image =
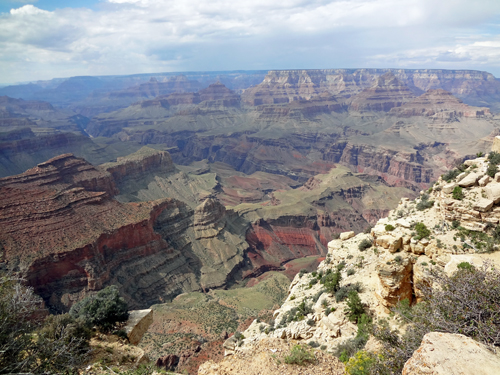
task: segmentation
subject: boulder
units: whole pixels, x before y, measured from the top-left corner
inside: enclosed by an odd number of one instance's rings
[[[493,201],[495,205],[496,204],[500,202],[500,183],[491,183],[485,187],[484,191],[488,199]]]
[[[484,198],[481,198],[477,201],[476,201],[473,207],[473,209],[481,212],[486,212],[490,210],[493,206],[494,202],[492,200]]]
[[[411,224],[405,219],[401,219],[403,218],[396,220],[396,225],[404,228],[410,228],[411,226]]]
[[[340,234],[340,239],[342,240],[346,240],[351,238],[355,236],[355,232],[354,231],[350,231],[348,232],[344,232]]]
[[[487,185],[491,180],[491,177],[487,175],[486,175],[481,178],[480,178],[478,182],[479,186],[483,187]]]
[[[459,181],[458,185],[462,187],[470,187],[476,184],[477,180],[482,176],[480,174],[473,172],[472,172]]]
[[[443,186],[442,191],[447,194],[448,194],[452,193],[455,187],[458,186],[455,182],[454,182],[447,184]]]
[[[153,321],[153,309],[146,309],[144,310],[134,310],[129,312],[129,317],[124,329],[131,344],[136,345],[138,344],[149,327]]]
[[[402,372],[403,375],[413,375],[417,374],[436,375],[488,375],[500,373],[500,357],[496,355],[484,345],[466,336],[459,334],[440,333],[436,332],[431,332],[425,335],[419,348],[415,351],[410,359],[406,362]]]
[[[376,238],[376,244],[383,247],[384,248],[389,250],[389,252],[393,253],[399,250],[402,246],[402,236],[383,235]]]
[[[495,182],[500,182],[500,172],[496,173],[493,179]]]

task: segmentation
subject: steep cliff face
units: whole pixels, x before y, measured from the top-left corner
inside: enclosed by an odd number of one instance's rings
[[[160,151],[147,147],[143,147],[136,152],[124,157],[119,157],[116,162],[102,164],[101,167],[110,173],[119,187],[122,194],[132,190],[137,191],[137,185],[145,186],[153,176],[164,176],[176,170],[169,152]]]
[[[174,199],[165,199],[149,202],[122,204],[112,198],[118,192],[112,174],[101,168],[94,167],[83,160],[67,154],[52,159],[20,175],[0,179],[0,238],[3,266],[9,269],[23,271],[27,280],[52,308],[62,311],[85,294],[112,284],[117,285],[132,307],[144,307],[187,291],[217,287],[225,284],[243,261],[243,254],[247,246],[244,237],[245,224],[234,215],[228,214],[215,202],[203,206],[195,220],[194,211],[187,205]],[[126,162],[124,168],[132,174],[144,170]],[[217,233],[208,233],[213,223],[225,223]],[[142,168],[147,168],[153,158],[144,156]],[[197,236],[195,228],[201,228],[202,236]],[[110,169],[120,177],[119,169]],[[161,157],[167,157],[161,152],[156,152]]]
[[[382,111],[387,112],[395,107],[399,107],[404,103],[409,101],[414,98],[414,95],[407,86],[403,84],[390,72],[389,72],[377,78],[373,87],[366,89],[352,97],[350,104],[350,109],[356,111]]]
[[[402,117],[421,116],[431,116],[435,118],[448,118],[453,119],[456,117],[469,117],[473,118],[489,116],[491,111],[487,108],[481,108],[469,106],[465,104],[460,100],[452,95],[451,93],[441,89],[436,89],[434,90],[430,90],[418,97],[402,105],[398,108],[392,108],[390,112]]]
[[[298,70],[270,71],[262,83],[245,91],[242,96],[243,101],[249,105],[255,105],[285,103],[302,99],[310,99],[314,96],[325,91],[331,94],[347,98],[373,86],[377,81],[379,77],[389,72],[395,76],[402,84],[407,86],[413,93],[418,95],[430,89],[444,89],[461,98],[473,105],[498,102],[500,94],[500,84],[491,73],[478,71],[460,70],[416,69],[418,70],[402,69],[330,69],[326,70]]]

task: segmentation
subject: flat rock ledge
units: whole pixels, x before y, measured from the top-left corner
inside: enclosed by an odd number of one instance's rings
[[[425,335],[420,346],[406,363],[403,369],[402,375],[485,375],[500,374],[500,357],[494,353],[484,345],[470,338],[463,335],[432,332]]]

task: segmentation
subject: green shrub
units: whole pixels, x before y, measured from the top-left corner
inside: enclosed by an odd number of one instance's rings
[[[372,246],[372,242],[368,239],[365,238],[359,243],[358,248],[360,251],[364,251],[371,247]]]
[[[420,201],[416,206],[417,210],[422,211],[426,209],[430,208],[434,205],[434,201],[429,201],[429,195],[427,194],[423,194],[420,199]]]
[[[95,295],[84,298],[83,300],[73,305],[70,311],[70,315],[77,319],[79,318],[84,320],[89,326],[95,326],[104,331],[108,331],[118,322],[122,322],[127,320],[129,315],[127,304],[124,299],[120,295],[117,286],[109,286],[99,292]]]
[[[306,323],[310,326],[315,326],[316,323],[315,320],[311,319],[308,319]]]
[[[487,169],[486,174],[489,176],[493,178],[497,172],[498,168],[497,165],[490,162]]]
[[[415,227],[416,235],[416,239],[419,240],[427,237],[431,234],[430,230],[426,227],[424,223],[418,222],[420,223],[416,223]]]
[[[385,230],[387,231],[391,231],[395,230],[395,227],[393,225],[389,224],[388,224],[386,225],[385,226]]]
[[[463,191],[462,187],[458,186],[457,186],[453,189],[452,194],[453,199],[460,200],[462,200],[464,198]]]
[[[310,363],[314,363],[316,359],[314,355],[306,346],[302,345],[295,345],[291,350],[290,354],[284,357],[284,362],[288,364],[295,364],[304,366]]]
[[[341,302],[345,300],[348,296],[351,291],[361,292],[362,288],[360,283],[358,281],[357,283],[351,284],[346,285],[339,288],[339,289],[335,294],[336,302]]]
[[[320,346],[320,345],[317,341],[313,341],[313,340],[309,342],[308,345],[313,348],[316,348]]]
[[[354,275],[356,271],[353,269],[351,268],[346,271],[348,277],[349,276]]]
[[[359,318],[365,313],[365,307],[362,302],[357,291],[355,290],[351,290],[348,295],[347,304],[347,308],[346,306],[345,312],[351,322],[358,322]]]
[[[460,225],[460,221],[456,220],[453,220],[452,223],[452,227],[453,229],[457,229]]]
[[[403,261],[403,258],[399,255],[397,255],[394,259],[395,262],[399,264]]]
[[[462,262],[457,265],[457,269],[464,270],[472,271],[476,268],[473,265],[468,262]]]
[[[324,275],[322,279],[322,283],[324,284],[325,288],[328,293],[333,294],[339,289],[339,285],[342,277],[340,271],[335,272]]]
[[[493,164],[497,165],[500,164],[500,153],[498,153],[493,151],[489,153],[488,157],[488,161]]]
[[[303,275],[308,273],[309,272],[305,269],[301,269],[299,272],[299,276],[301,279]]]

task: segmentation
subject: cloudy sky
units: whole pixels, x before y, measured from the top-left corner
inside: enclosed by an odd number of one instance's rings
[[[472,69],[486,70],[500,78],[500,0],[238,0],[0,0],[0,84],[79,75],[104,75],[177,71],[378,67]]]

